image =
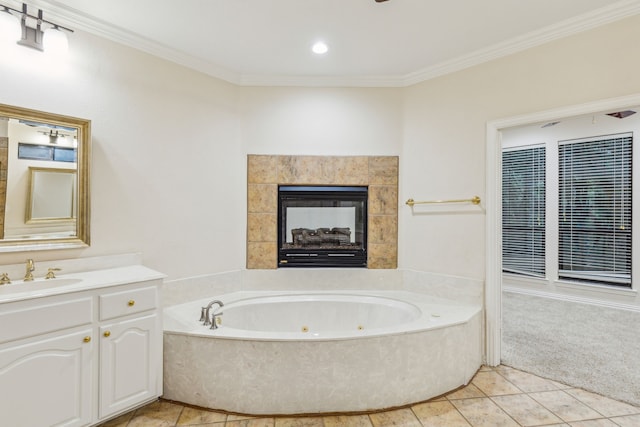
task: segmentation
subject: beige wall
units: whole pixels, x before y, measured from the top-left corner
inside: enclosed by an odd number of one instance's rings
[[[477,194],[484,197],[485,179],[485,139],[487,121],[640,92],[640,53],[636,45],[640,35],[640,15],[616,23],[557,41],[456,73],[404,89],[404,122],[400,175],[400,201],[409,197],[430,199],[468,197]],[[485,245],[485,216],[482,212],[446,215],[417,216],[400,209],[400,267],[484,279]]]
[[[91,247],[86,249],[2,255],[2,263],[22,262],[28,257],[35,258],[37,267],[43,260],[135,252],[142,252],[144,263],[173,277],[186,277],[241,268],[244,264],[244,224],[236,219],[245,217],[244,176],[245,161],[240,144],[237,87],[140,52],[76,31],[70,39],[70,67],[51,68],[41,62],[42,53],[19,47],[11,59],[0,61],[0,91],[3,103],[91,119],[93,140],[92,173]]]
[[[402,90],[395,88],[314,88],[246,87],[241,89],[242,139],[247,154],[300,155],[399,155],[402,145]]]
[[[442,215],[414,215],[403,203],[408,197],[419,199],[484,196],[485,124],[489,120],[594,100],[640,92],[640,56],[635,44],[640,37],[640,17],[629,19],[407,88],[272,88],[238,87],[79,31],[71,37],[71,67],[64,69],[33,65],[34,52],[20,47],[21,57],[0,60],[0,102],[91,119],[94,145],[92,176],[92,247],[82,250],[31,253],[35,261],[140,251],[146,264],[168,274],[173,279],[245,268],[246,154],[400,156],[399,211],[399,267],[476,278],[484,278],[484,216],[483,211]],[[2,254],[2,263],[22,262],[27,254]]]

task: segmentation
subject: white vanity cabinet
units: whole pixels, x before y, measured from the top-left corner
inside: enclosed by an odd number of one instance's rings
[[[162,350],[162,336],[158,304],[157,289],[154,285],[138,289],[128,289],[99,296],[101,326],[99,331],[100,341],[100,393],[99,416],[103,418],[136,405],[140,402],[155,398],[161,394],[162,368]]]
[[[58,335],[13,347],[0,351],[0,425],[28,427],[61,425],[68,426],[88,426],[92,420],[91,399],[92,392],[93,348],[90,342],[84,341],[91,339],[92,329],[79,330],[78,332]]]
[[[162,394],[162,328],[159,295],[162,275],[157,274],[155,279],[101,286],[61,293],[50,292],[43,294],[35,291],[33,297],[5,300],[0,289],[0,425],[13,427],[82,426],[96,425],[111,417],[157,398]]]

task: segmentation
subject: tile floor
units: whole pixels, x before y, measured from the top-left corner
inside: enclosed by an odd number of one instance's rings
[[[391,426],[412,427],[507,427],[529,426],[617,427],[640,427],[640,407],[633,406],[504,366],[494,368],[483,367],[468,386],[436,399],[401,409],[363,415],[251,418],[192,408],[161,400],[150,404],[101,425],[100,427],[171,427],[184,426],[239,427],[381,427]]]

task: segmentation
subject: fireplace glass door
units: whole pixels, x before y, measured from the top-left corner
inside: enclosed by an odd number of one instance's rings
[[[367,187],[319,186],[279,186],[278,225],[279,267],[367,267]]]

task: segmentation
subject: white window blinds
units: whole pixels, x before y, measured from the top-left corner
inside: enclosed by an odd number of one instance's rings
[[[545,147],[533,147],[513,150],[504,150],[502,156],[502,245],[503,271],[512,273],[537,276],[545,276]]]
[[[559,277],[564,278],[631,286],[631,269],[632,133],[592,138],[588,140],[562,141],[559,146]]]

